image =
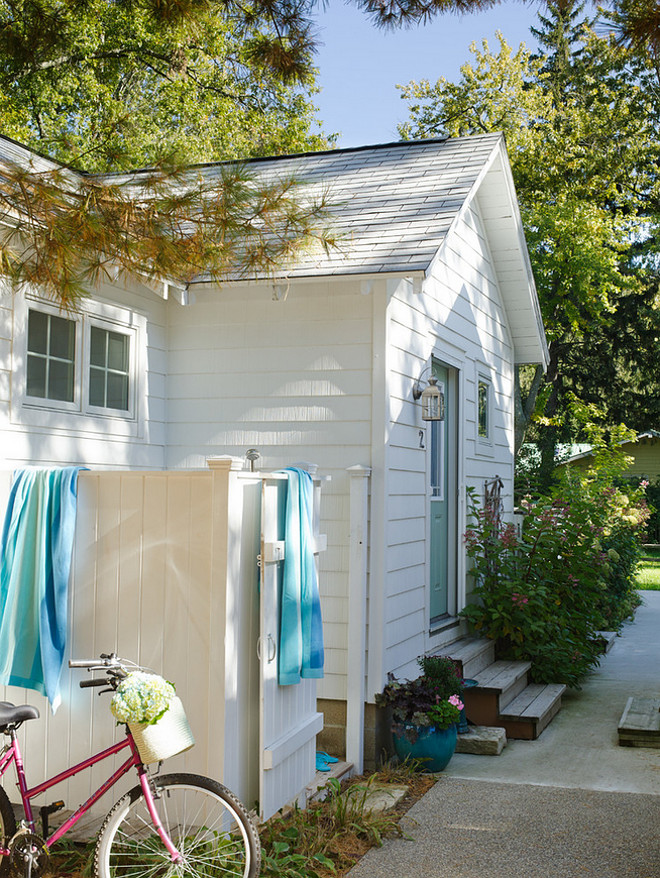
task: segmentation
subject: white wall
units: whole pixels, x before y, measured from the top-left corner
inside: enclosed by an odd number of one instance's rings
[[[390,447],[387,462],[389,488],[384,515],[385,546],[383,580],[386,584],[382,621],[382,665],[371,656],[369,686],[376,692],[389,670],[399,676],[416,676],[416,656],[457,638],[456,628],[429,636],[427,525],[427,451],[419,448],[419,430],[423,428],[419,405],[412,400],[412,385],[433,357],[458,370],[459,519],[458,524],[459,610],[464,604],[464,559],[461,536],[465,529],[465,488],[472,485],[482,497],[484,480],[499,475],[504,481],[505,504],[511,511],[513,484],[513,351],[497,282],[480,217],[474,207],[453,230],[421,293],[414,292],[411,283],[399,282],[388,306],[388,331],[391,344],[388,367]],[[481,443],[477,435],[477,382],[479,373],[491,379],[493,390],[493,442]]]
[[[165,348],[167,304],[151,291],[135,283],[130,289],[119,283],[111,287],[105,284],[91,299],[81,302],[80,310],[83,314],[110,315],[130,327],[135,336],[133,376],[136,388],[135,410],[133,418],[86,416],[76,412],[52,411],[47,407],[23,406],[20,393],[21,377],[25,375],[25,326],[27,310],[24,296],[0,286],[0,467],[11,468],[27,465],[84,465],[92,468],[115,469],[133,468],[148,469],[162,468],[164,461],[165,388],[167,361]]]
[[[373,293],[363,295],[359,281],[292,284],[286,301],[273,301],[271,285],[228,285],[222,289],[194,290],[194,304],[171,310],[169,328],[170,366],[168,404],[169,418],[167,468],[193,468],[203,466],[207,455],[228,454],[242,457],[250,447],[260,451],[258,469],[272,470],[297,461],[311,460],[318,464],[320,474],[332,476],[322,493],[322,531],[328,536],[328,550],[320,556],[322,601],[326,645],[325,678],[319,682],[319,697],[346,698],[348,506],[348,465],[371,462],[372,317]]]
[[[231,729],[231,715],[244,708],[248,692],[258,712],[258,673],[253,638],[243,640],[241,614],[254,615],[256,604],[256,572],[242,602],[230,601],[232,583],[228,581],[230,537],[241,534],[241,502],[228,512],[227,476],[205,473],[83,472],[78,478],[78,506],[71,579],[67,658],[93,658],[113,651],[172,680],[185,706],[196,742],[194,749],[167,762],[167,771],[187,770],[224,779],[247,803],[251,786],[247,762],[255,763],[258,750],[256,719],[242,725],[240,736]],[[20,734],[28,771],[31,786],[121,739],[122,733],[109,711],[109,696],[77,686],[89,674],[62,668],[62,703],[55,716],[51,715],[46,698],[35,691],[0,686],[0,697],[16,704],[31,703],[39,708],[41,719],[23,724]],[[111,759],[55,788],[48,801],[63,797],[69,809],[75,809],[110,773]],[[0,472],[0,494],[4,508],[9,480]],[[117,788],[102,799],[101,814],[118,796]],[[135,786],[136,777],[133,771],[121,781],[121,790]],[[242,674],[242,685],[228,685],[236,672]],[[224,646],[230,641],[235,645],[227,663]],[[116,768],[126,759],[124,754],[113,760]]]
[[[452,636],[428,637],[426,485],[426,453],[419,448],[419,406],[412,401],[412,384],[434,357],[459,371],[460,467],[458,541],[465,527],[465,487],[472,484],[481,494],[484,480],[496,474],[504,478],[506,503],[511,504],[513,469],[513,351],[486,235],[475,203],[453,230],[420,294],[405,280],[379,280],[368,286],[351,279],[292,283],[285,301],[273,301],[273,288],[267,284],[229,284],[222,288],[195,288],[191,306],[162,301],[146,289],[101,291],[118,302],[135,306],[147,317],[144,345],[144,420],[140,435],[128,439],[60,428],[35,432],[10,421],[11,297],[0,298],[0,439],[5,467],[27,462],[83,463],[91,467],[202,469],[208,456],[228,453],[242,458],[250,447],[261,452],[258,469],[271,470],[301,460],[312,460],[333,479],[322,494],[322,530],[328,535],[328,551],[321,556],[321,585],[326,638],[326,675],[318,690],[320,698],[346,698],[347,661],[348,478],[346,468],[357,463],[372,467],[370,527],[370,594],[368,611],[370,638],[368,697],[381,688],[386,672],[414,673],[414,657]],[[492,378],[494,435],[490,446],[477,441],[476,388],[479,373]],[[463,553],[459,544],[459,588],[464,588],[460,563]]]

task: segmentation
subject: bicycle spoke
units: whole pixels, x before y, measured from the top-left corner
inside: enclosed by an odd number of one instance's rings
[[[165,831],[181,856],[175,863],[153,826],[145,801],[139,791],[130,802],[109,815],[97,848],[98,875],[102,878],[173,878],[184,875],[194,878],[252,878],[258,874],[259,853],[256,833],[239,802],[227,791],[215,782],[195,776],[175,775],[155,781],[156,793],[154,803]]]

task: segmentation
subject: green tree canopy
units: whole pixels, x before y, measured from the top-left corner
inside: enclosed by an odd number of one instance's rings
[[[493,52],[486,43],[473,48],[474,62],[463,66],[459,81],[414,82],[401,89],[410,106],[410,121],[399,129],[403,137],[454,135],[500,130],[505,132],[550,348],[550,364],[544,386],[538,369],[532,379],[519,371],[517,441],[521,444],[524,428],[534,412],[546,426],[546,467],[551,468],[559,424],[568,392],[594,397],[605,407],[629,391],[635,364],[619,349],[615,382],[604,389],[598,354],[611,366],[616,335],[647,336],[653,318],[657,247],[655,239],[659,210],[657,123],[659,108],[653,66],[629,50],[622,50],[613,39],[599,39],[580,16],[584,5],[550,3],[551,15],[541,18],[541,28],[535,32],[546,54],[536,58],[523,46],[514,52],[500,36],[498,50]],[[648,303],[637,318],[634,303]]]
[[[133,229],[143,251],[161,254],[143,268],[157,278],[166,270],[183,282],[200,267],[190,253],[212,252],[213,240],[222,240],[228,225],[220,210],[196,228],[201,237],[192,249],[174,232],[190,220],[191,198],[205,198],[202,213],[209,218],[208,204],[243,202],[243,192],[198,192],[193,186],[185,200],[162,198],[166,167],[174,184],[185,163],[322,148],[329,143],[316,128],[312,98],[314,90],[313,52],[316,44],[314,16],[317,0],[115,0],[0,0],[0,130],[55,158],[89,170],[123,169],[143,165],[156,165],[157,193],[152,189],[147,201],[136,202],[130,190],[113,182],[100,193],[98,180],[68,178],[64,175],[3,164],[0,218],[18,230],[0,244],[0,272],[19,283],[27,277],[43,279],[55,297],[70,300],[75,290],[84,291],[107,263],[94,250],[113,241],[118,216]],[[500,0],[352,0],[379,25],[390,27],[419,22],[451,11],[466,12],[495,6]],[[644,0],[613,0],[607,5],[618,37],[653,53],[659,29]],[[310,222],[319,220],[322,205],[291,212],[294,190],[288,183],[282,189],[278,229],[286,228],[287,254],[314,235]],[[252,210],[268,210],[267,226],[272,226],[279,207],[272,191],[256,195]],[[128,232],[111,249],[120,268],[133,269],[126,247],[133,240]],[[275,271],[274,250],[256,246],[252,251],[255,262],[263,252],[263,270]],[[550,8],[572,6],[571,0],[546,0]],[[79,209],[90,201],[104,206],[99,212]],[[570,214],[572,193],[563,193],[565,215]],[[618,231],[602,227],[603,239],[614,240]],[[248,210],[257,236],[261,218]],[[218,178],[218,187],[230,185],[229,178]],[[317,237],[327,244],[331,238],[322,231]],[[47,264],[56,265],[58,271],[44,271]],[[55,229],[49,218],[58,217]]]
[[[273,18],[278,6],[257,3],[247,11],[234,4],[191,4],[189,9],[145,0],[0,0],[0,106],[3,133],[61,160],[94,170],[146,167],[174,155],[181,164],[325,148],[331,142],[321,136],[310,95],[315,91],[311,47],[300,31],[300,21],[294,34],[281,23],[279,33]]]
[[[315,90],[308,4],[292,0],[254,0],[249,4],[195,0],[0,0],[0,131],[57,160],[101,175],[70,173],[64,168],[3,161],[0,176],[0,214],[6,229],[0,241],[0,272],[17,286],[35,283],[69,308],[102,278],[123,271],[184,285],[201,272],[220,281],[227,277],[258,272],[275,275],[296,250],[314,243],[331,247],[325,198],[310,203],[294,179],[258,185],[245,166],[226,167],[211,176],[185,169],[195,163],[327,148],[333,139],[322,136],[311,97]],[[102,172],[151,167],[135,187],[130,176],[103,177]]]

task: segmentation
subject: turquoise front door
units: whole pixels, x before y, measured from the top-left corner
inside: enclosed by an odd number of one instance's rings
[[[456,372],[433,361],[432,372],[445,396],[445,420],[428,422],[428,433],[427,446],[430,457],[428,470],[429,476],[428,496],[430,527],[430,628],[456,612],[456,559],[455,548],[456,526]]]

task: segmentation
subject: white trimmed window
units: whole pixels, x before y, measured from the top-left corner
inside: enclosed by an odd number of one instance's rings
[[[145,319],[125,309],[97,302],[85,302],[82,309],[74,313],[63,313],[50,303],[35,298],[15,299],[15,324],[12,411],[12,420],[36,426],[102,432],[108,429],[108,419],[113,421],[113,430],[121,435],[138,435],[138,403],[143,382],[139,344],[144,342]]]
[[[89,393],[88,400],[90,406],[126,412],[129,410],[130,370],[130,335],[93,325],[90,329]]]

